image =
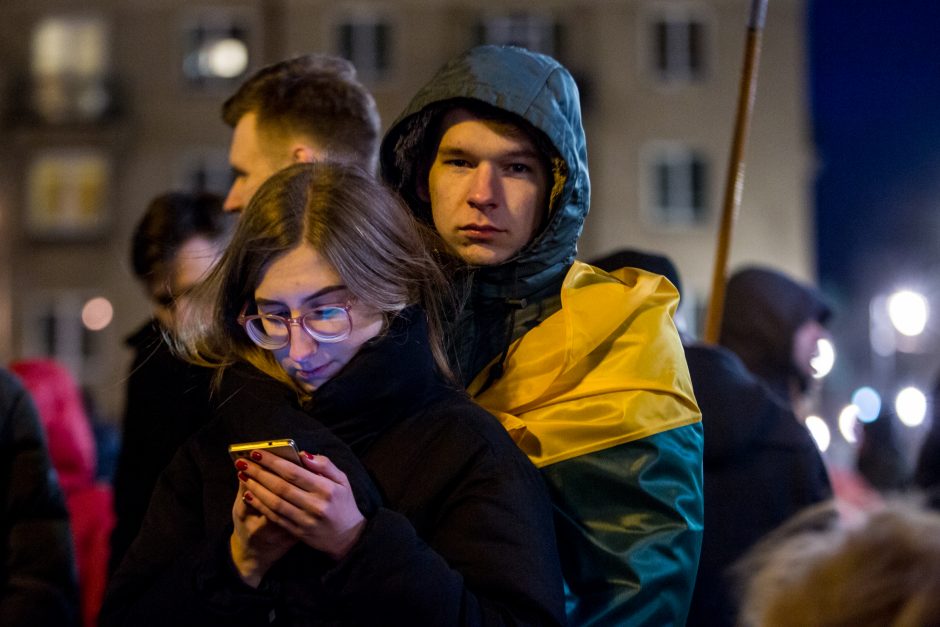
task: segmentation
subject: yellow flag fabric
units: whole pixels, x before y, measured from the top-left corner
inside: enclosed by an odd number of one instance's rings
[[[561,309],[510,346],[503,375],[480,394],[489,366],[467,388],[476,401],[498,418],[514,440],[538,468],[701,421],[683,351],[672,317],[678,304],[678,292],[664,277],[633,268],[623,268],[611,274],[577,261],[565,277],[561,293]]]

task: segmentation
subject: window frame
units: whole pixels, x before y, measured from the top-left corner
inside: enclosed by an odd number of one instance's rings
[[[641,34],[638,40],[642,42],[646,70],[654,82],[662,86],[676,87],[705,83],[710,77],[713,65],[715,21],[708,7],[696,2],[653,3],[645,8],[643,19],[638,22]],[[664,52],[660,26],[673,27],[667,31]],[[687,37],[669,37],[668,32],[676,33],[681,31],[688,33]],[[699,30],[696,38],[690,34],[694,26]]]
[[[337,55],[350,61],[356,67],[358,80],[369,84],[386,83],[394,80],[397,70],[397,39],[399,30],[395,21],[384,11],[360,10],[342,12],[335,20],[332,27],[333,49]],[[362,41],[355,37],[356,28],[373,28],[370,47],[374,48],[371,61],[366,64],[356,51],[356,41]],[[349,28],[352,34],[350,50],[345,49],[343,29]],[[378,42],[378,31],[384,28],[385,46]],[[384,63],[379,63],[384,56]]]
[[[714,160],[705,149],[684,141],[674,140],[654,140],[647,143],[642,150],[640,180],[642,184],[643,212],[646,223],[657,230],[686,231],[701,228],[709,224],[714,213],[711,200],[711,192],[713,188]],[[673,188],[677,180],[686,179],[684,186],[677,190],[679,197],[686,196],[685,203],[679,202],[671,205],[660,201],[670,192],[662,193],[660,179],[662,168],[666,168],[667,176],[673,173],[669,186],[675,196],[677,192]],[[697,165],[699,172],[695,171]]]

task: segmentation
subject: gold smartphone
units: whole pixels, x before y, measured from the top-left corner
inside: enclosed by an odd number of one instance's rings
[[[298,448],[292,439],[277,439],[263,441],[231,444],[228,448],[229,453],[233,460],[244,457],[248,457],[252,450],[265,450],[282,458],[302,466],[300,458],[300,453]]]

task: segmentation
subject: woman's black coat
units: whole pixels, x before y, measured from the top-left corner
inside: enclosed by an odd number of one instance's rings
[[[564,623],[562,586],[548,500],[540,477],[495,419],[434,373],[422,315],[399,315],[386,335],[365,345],[337,377],[320,387],[307,411],[299,411],[282,385],[242,369],[236,393],[222,400],[221,415],[187,443],[161,478],[141,533],[112,581],[103,612],[103,625],[193,624],[386,625],[518,625]],[[232,510],[238,484],[226,447],[229,443],[291,437],[303,450],[327,456],[348,475],[367,524],[359,543],[337,564],[305,546],[296,546],[268,573],[257,591],[240,583],[229,556]]]

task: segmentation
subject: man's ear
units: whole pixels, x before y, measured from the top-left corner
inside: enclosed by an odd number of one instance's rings
[[[306,144],[295,144],[291,151],[291,155],[292,163],[311,163],[317,161],[318,154],[312,147]]]

